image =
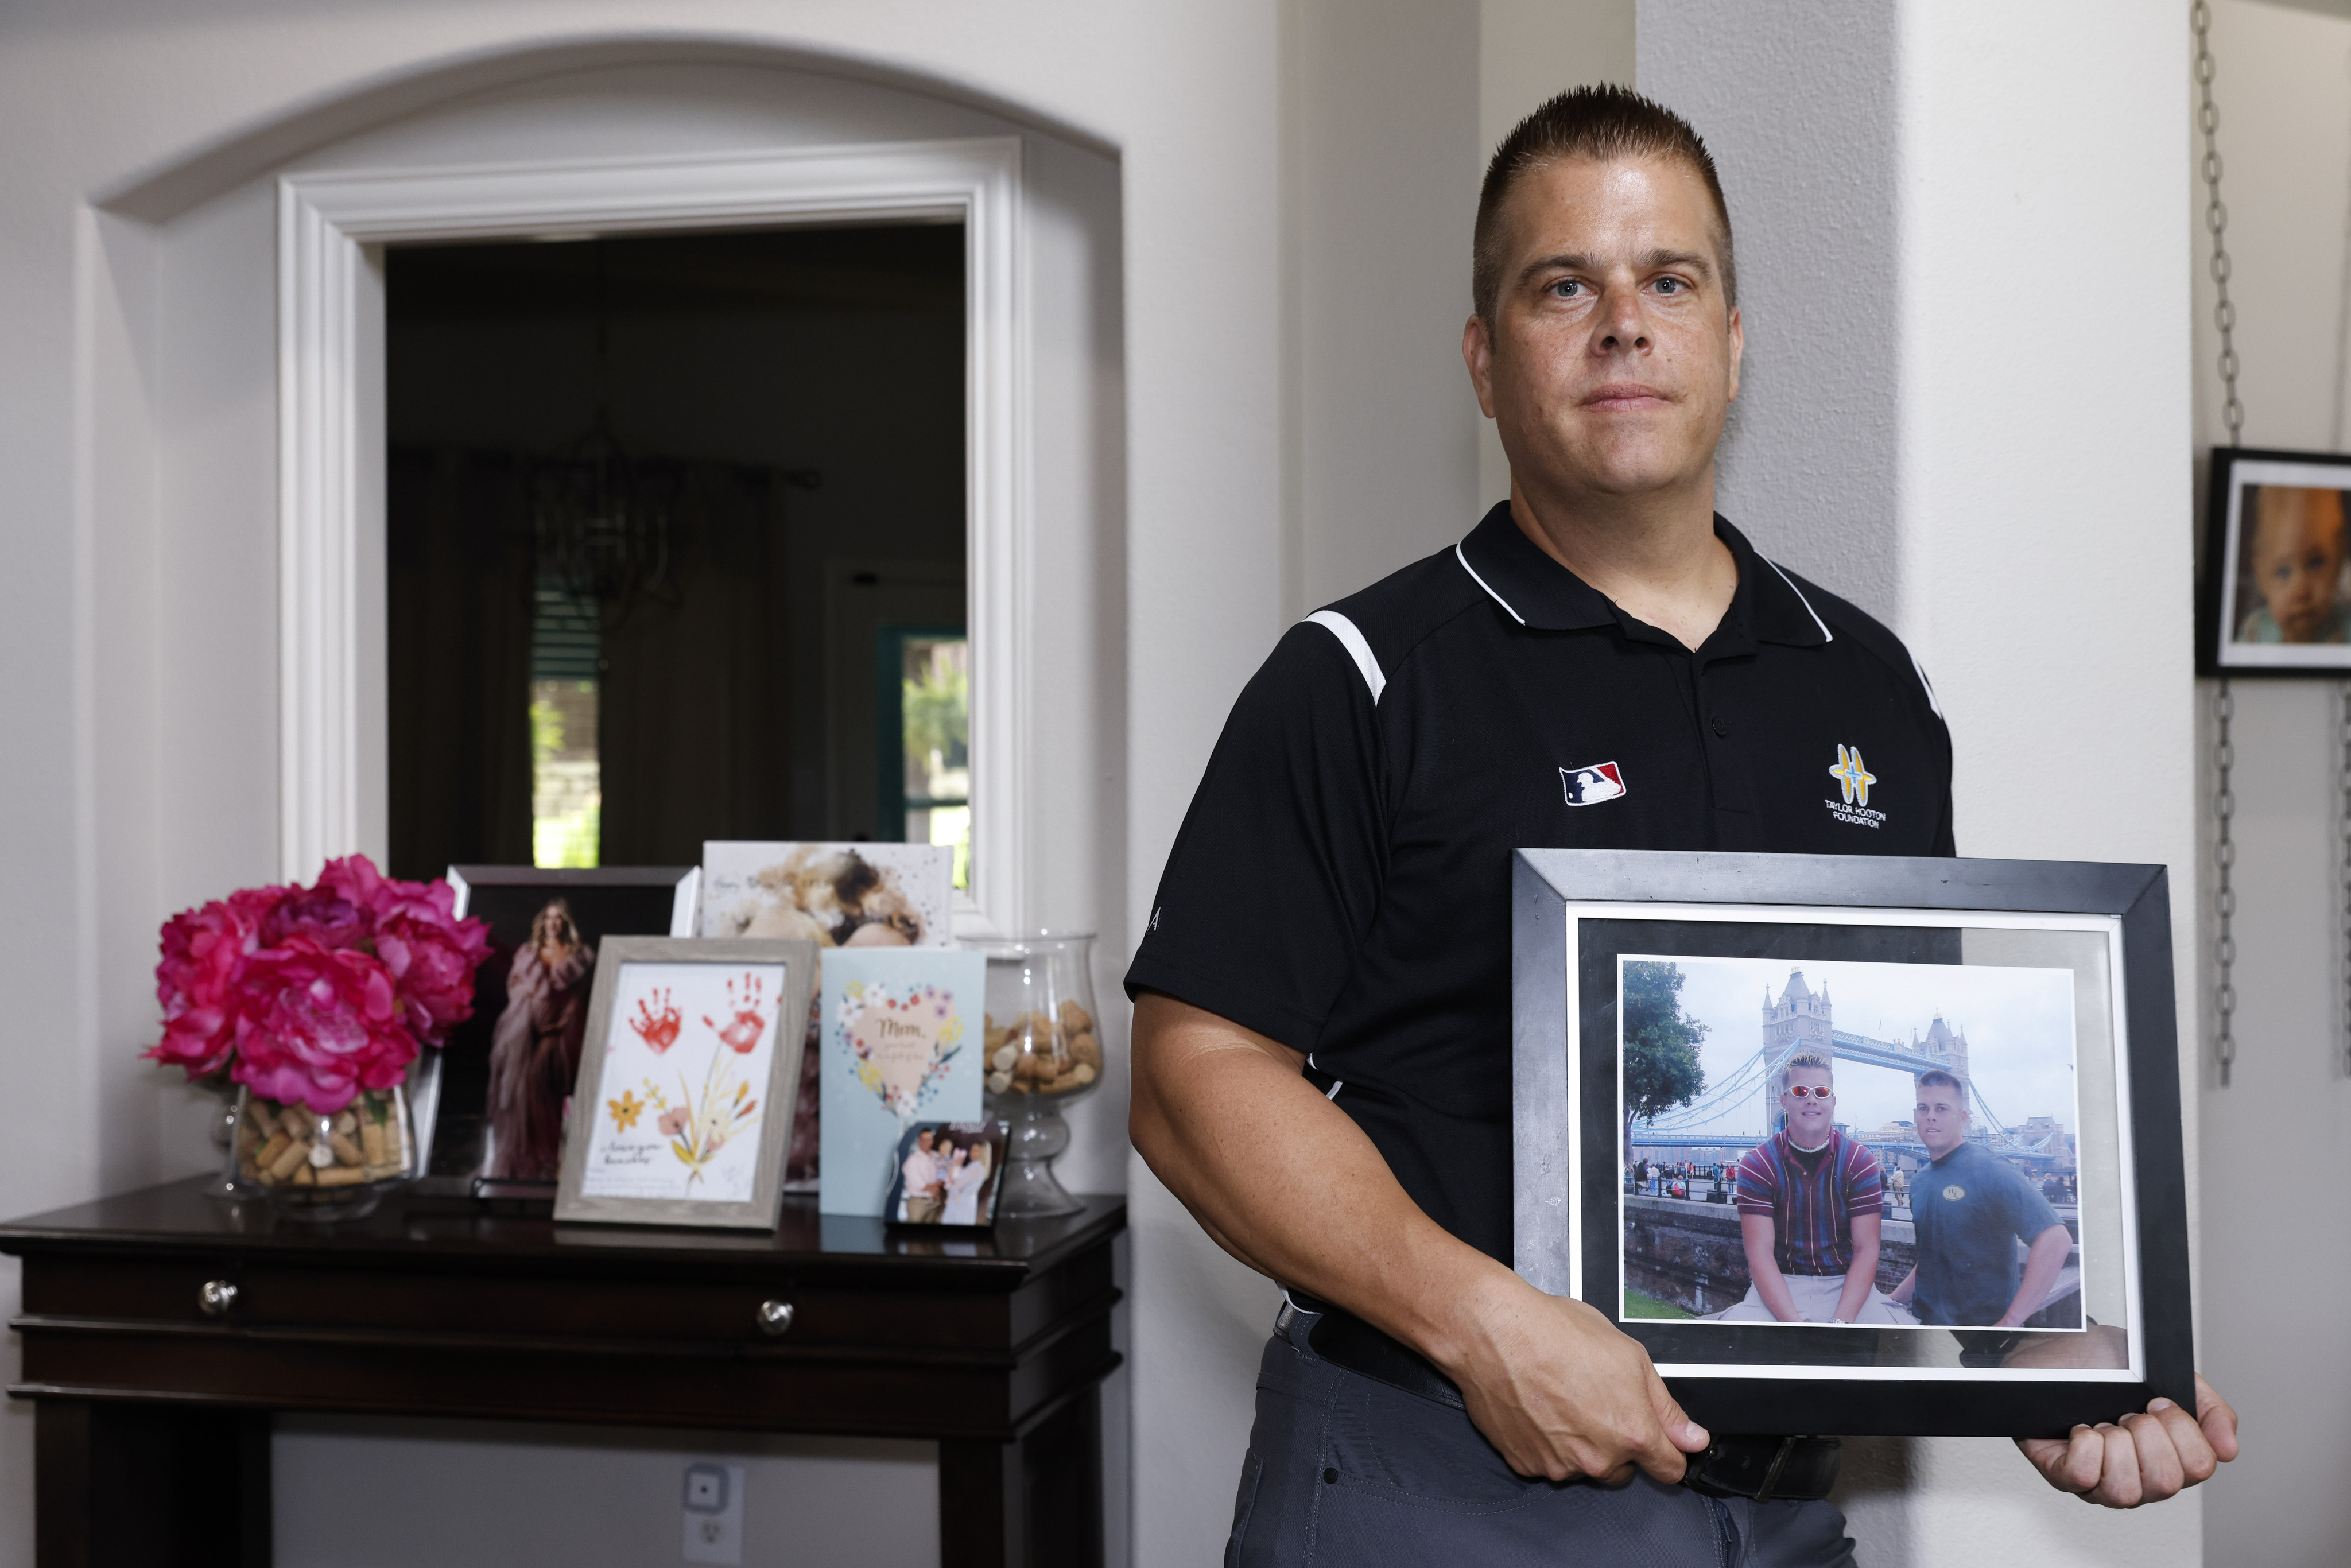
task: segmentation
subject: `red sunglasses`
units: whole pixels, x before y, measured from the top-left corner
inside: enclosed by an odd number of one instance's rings
[[[1792,1085],[1786,1092],[1799,1099],[1814,1098],[1824,1100],[1834,1097],[1834,1090],[1826,1088],[1813,1089],[1807,1086]]]

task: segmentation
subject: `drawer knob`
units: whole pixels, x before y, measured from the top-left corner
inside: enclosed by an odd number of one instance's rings
[[[771,1299],[762,1302],[757,1311],[758,1322],[762,1333],[770,1337],[781,1336],[789,1329],[794,1319],[795,1310],[791,1303]]]
[[[199,1304],[201,1311],[208,1316],[220,1317],[228,1313],[235,1304],[240,1292],[237,1284],[227,1281],[213,1280],[203,1284],[199,1291]]]

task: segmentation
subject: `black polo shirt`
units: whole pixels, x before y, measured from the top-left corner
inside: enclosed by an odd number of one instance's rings
[[[1504,503],[1453,546],[1291,627],[1237,702],[1175,843],[1126,988],[1163,991],[1307,1053],[1311,1075],[1366,1131],[1412,1199],[1448,1231],[1507,1263],[1510,1260],[1510,852],[1524,846],[1951,855],[1949,737],[1923,675],[1897,638],[1856,608],[1768,561],[1719,517],[1715,530],[1735,557],[1740,584],[1721,623],[1696,653],[1625,612],[1544,554],[1518,529]]]

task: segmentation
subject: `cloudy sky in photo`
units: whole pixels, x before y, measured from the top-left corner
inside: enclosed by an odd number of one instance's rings
[[[1902,1043],[1925,1033],[1937,1013],[1967,1036],[1973,1082],[2006,1124],[2018,1126],[2032,1115],[2051,1115],[2069,1131],[2076,1128],[2073,1065],[2074,976],[2070,969],[1817,961],[1801,966],[1808,987],[1829,989],[1835,1030]],[[1680,996],[1684,1011],[1709,1028],[1698,1050],[1708,1088],[1725,1082],[1760,1049],[1765,988],[1775,1003],[1793,967],[1782,959],[1671,957],[1687,977]],[[1892,1120],[1911,1120],[1915,1095],[1910,1077],[1895,1071],[1842,1060],[1836,1063],[1837,1121],[1866,1132]],[[1705,1129],[1728,1134],[1761,1130],[1761,1090],[1741,1095]]]

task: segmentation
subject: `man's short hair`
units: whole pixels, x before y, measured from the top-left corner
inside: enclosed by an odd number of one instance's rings
[[[1831,1060],[1817,1052],[1804,1051],[1791,1057],[1784,1065],[1785,1071],[1792,1071],[1798,1068],[1813,1068],[1834,1075],[1834,1068]]]
[[[1960,1094],[1959,1107],[1964,1114],[1968,1109],[1964,1094],[1965,1085],[1951,1072],[1939,1069],[1932,1069],[1919,1075],[1917,1081],[1917,1089],[1923,1090],[1933,1085],[1947,1085]]]
[[[1491,159],[1482,184],[1473,235],[1473,302],[1477,314],[1492,329],[1506,262],[1502,208],[1521,176],[1562,160],[1578,157],[1604,162],[1646,156],[1680,161],[1699,174],[1711,198],[1717,219],[1716,241],[1727,308],[1737,304],[1731,227],[1716,166],[1702,140],[1687,120],[1651,99],[1622,86],[1603,84],[1574,89],[1552,98],[1520,122],[1500,142]]]

